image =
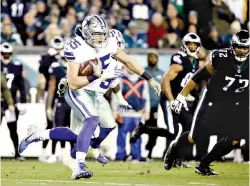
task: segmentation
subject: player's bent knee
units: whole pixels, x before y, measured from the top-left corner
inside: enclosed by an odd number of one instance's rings
[[[194,144],[195,144],[195,142],[192,136],[188,136],[188,139],[189,143]]]
[[[232,141],[232,145],[237,145],[239,142],[240,141]]]

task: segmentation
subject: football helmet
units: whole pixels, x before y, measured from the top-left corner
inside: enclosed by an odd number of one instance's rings
[[[58,50],[62,50],[64,46],[64,41],[62,37],[60,36],[56,36],[52,38],[50,42],[50,46],[55,49]]]
[[[107,45],[108,41],[108,32],[109,34],[108,26],[105,20],[101,17],[97,15],[89,15],[91,16],[87,16],[83,21],[81,27],[82,36],[88,44],[92,46],[97,49],[99,48],[103,48]]]
[[[201,47],[201,40],[199,36],[195,33],[189,33],[185,35],[182,40],[182,47],[181,45],[182,50],[190,56],[197,57],[197,55]],[[197,48],[193,50],[188,47],[189,42],[190,43],[195,43],[197,46]]]
[[[249,55],[250,40],[249,33],[247,30],[242,30],[232,36],[231,43],[231,50],[234,57],[238,62],[242,62],[246,60]]]
[[[1,54],[2,60],[4,64],[8,64],[10,62],[13,50],[13,48],[11,44],[6,42],[5,42],[1,44]]]
[[[118,46],[123,50],[125,50],[125,43],[124,45],[125,42],[122,34],[119,30],[113,29],[112,28],[109,32],[109,36],[111,37],[115,37],[118,42]]]

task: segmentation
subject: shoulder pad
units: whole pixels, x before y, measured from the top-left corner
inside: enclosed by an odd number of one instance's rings
[[[70,44],[71,40],[68,40],[64,47],[64,55],[65,59],[67,59],[69,61],[74,61],[75,59],[75,55],[72,48],[71,48],[69,44]]]
[[[179,54],[184,57],[188,55],[186,53],[182,51],[178,51],[177,54]]]
[[[23,64],[19,61],[14,60],[13,62],[15,66],[16,65],[19,66]]]
[[[173,62],[178,64],[182,64],[182,62],[181,55],[175,54],[174,54],[172,58],[172,60]]]
[[[60,66],[61,65],[57,62],[53,62],[51,65],[52,68],[55,68]]]

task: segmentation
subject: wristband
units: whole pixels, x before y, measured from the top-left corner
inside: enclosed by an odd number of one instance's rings
[[[148,81],[153,78],[152,77],[147,71],[144,71],[142,75],[140,76],[143,78]]]
[[[89,82],[90,83],[97,79],[98,79],[98,77],[94,75],[90,75],[88,76],[87,77],[87,78]]]

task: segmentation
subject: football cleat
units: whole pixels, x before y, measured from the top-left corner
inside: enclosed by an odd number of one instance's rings
[[[130,140],[131,143],[135,143],[139,137],[143,134],[144,125],[141,121],[137,126],[133,132],[131,137]]]
[[[86,163],[79,163],[78,162],[77,167],[75,170],[74,169],[71,177],[73,180],[77,180],[81,178],[89,178],[93,176],[93,172],[90,171],[86,169],[88,167],[84,164]]]
[[[30,125],[28,129],[27,136],[26,138],[21,141],[19,148],[19,153],[22,153],[28,146],[29,145],[34,142],[42,141],[43,140],[42,137],[38,136],[37,133],[37,129],[35,125]]]
[[[219,174],[215,172],[214,173],[213,168],[212,170],[209,166],[207,167],[201,167],[200,165],[195,167],[195,172],[204,176],[216,176]]]
[[[100,163],[105,164],[106,164],[110,161],[108,159],[100,154],[99,155],[96,160]]]
[[[173,150],[172,148],[175,143],[175,141],[172,141],[170,144],[168,149],[164,157],[164,167],[166,170],[170,170],[173,166],[175,162],[174,153],[173,155]]]
[[[176,159],[178,160],[175,160],[173,167],[178,168],[191,168],[191,166],[189,165],[184,164],[180,159]]]

